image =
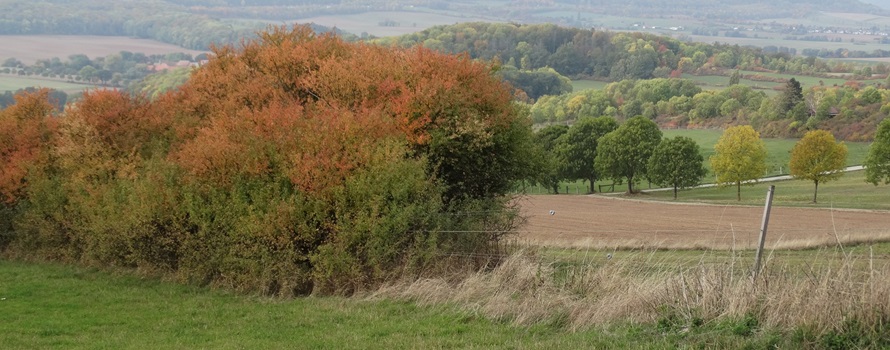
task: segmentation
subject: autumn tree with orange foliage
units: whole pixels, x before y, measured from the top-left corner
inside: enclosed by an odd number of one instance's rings
[[[317,129],[312,132],[296,132],[290,142],[301,147],[284,147],[291,180],[308,192],[316,193],[331,185],[315,171],[331,174],[330,179],[342,178],[351,169],[361,165],[367,156],[368,141],[391,137],[405,141],[413,155],[428,157],[431,171],[448,186],[448,197],[485,198],[505,194],[516,180],[529,175],[523,145],[529,138],[527,121],[519,116],[511,100],[510,89],[492,76],[492,68],[472,61],[465,56],[448,56],[422,48],[398,49],[362,44],[348,44],[333,36],[318,36],[305,27],[290,29],[278,27],[260,35],[260,40],[244,43],[239,51],[229,47],[215,49],[215,59],[198,71],[180,91],[175,105],[186,114],[201,120],[201,136],[186,142],[177,157],[182,165],[195,173],[203,173],[204,158],[213,156],[192,149],[212,140],[206,130],[220,127],[220,118],[249,116],[257,124],[283,123],[285,127]],[[313,132],[344,133],[341,139],[311,140],[319,136]],[[325,157],[315,156],[320,151],[333,153]],[[312,119],[324,120],[320,125],[313,125]],[[369,136],[364,138],[346,135],[350,133]]]
[[[511,99],[511,90],[492,73],[498,68],[460,56],[449,56],[421,48],[406,49],[349,43],[299,27],[276,27],[237,47],[215,47],[211,61],[196,71],[185,85],[152,101],[115,91],[90,91],[60,119],[49,153],[51,174],[38,179],[28,191],[29,208],[15,217],[14,232],[6,254],[32,254],[51,259],[98,265],[130,266],[167,273],[181,280],[285,296],[313,293],[352,293],[403,276],[477,269],[498,253],[498,239],[517,222],[507,194],[514,184],[534,173],[529,120]]]
[[[51,117],[54,111],[54,107],[49,100],[49,90],[44,89],[34,92],[25,92],[15,96],[15,105],[0,111],[0,202],[9,205],[21,199],[22,192],[27,182],[26,178],[30,167],[34,166],[38,163],[47,161],[48,148],[56,123]]]
[[[402,237],[384,241],[369,236],[361,240],[347,239],[341,227],[352,227],[355,216],[343,213],[317,221],[311,235],[301,232],[287,246],[311,251],[324,242],[307,264],[325,267],[324,277],[313,271],[315,282],[330,290],[359,288],[348,281],[374,281],[405,262],[405,256],[421,257],[410,248],[421,244],[473,251],[490,248],[486,242],[496,242],[496,233],[443,238],[431,233],[410,230],[444,223],[428,214],[482,208],[497,213],[503,212],[503,197],[516,181],[531,175],[530,125],[513,104],[509,88],[493,76],[493,68],[461,56],[443,55],[423,48],[403,49],[348,43],[330,35],[317,35],[305,27],[286,28],[277,27],[236,49],[230,47],[214,48],[214,59],[195,73],[181,89],[170,97],[172,113],[195,123],[196,131],[178,142],[169,158],[187,172],[186,182],[237,193],[240,185],[262,181],[289,181],[293,196],[341,209],[363,190],[349,185],[355,176],[366,176],[369,168],[379,172],[402,171],[413,181],[424,206],[414,218],[393,212],[387,215],[398,218],[394,230]],[[403,201],[401,207],[417,207],[407,198],[379,192],[370,202]],[[379,256],[356,257],[354,253],[370,251],[389,251],[394,258],[381,261]],[[509,214],[501,219],[486,218],[495,225],[509,225]],[[389,155],[383,165],[373,161],[382,151]],[[359,231],[376,232],[373,225],[362,225]],[[407,168],[421,166],[423,177]],[[441,192],[433,202],[429,191]],[[460,225],[477,225],[470,220]],[[366,245],[377,241],[375,249]],[[373,188],[379,184],[362,183]],[[417,180],[427,185],[417,187]]]

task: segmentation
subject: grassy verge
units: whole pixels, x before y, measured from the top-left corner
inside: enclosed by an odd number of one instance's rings
[[[601,267],[617,263],[652,269],[660,269],[666,272],[682,269],[690,269],[702,266],[732,266],[735,273],[748,274],[754,265],[756,251],[752,249],[737,250],[659,249],[585,249],[553,247],[539,248],[538,260],[543,263],[572,268],[591,267]],[[818,248],[800,249],[774,249],[768,245],[765,247],[764,262],[769,265],[780,265],[796,267],[798,272],[802,272],[809,268],[823,268],[840,264],[849,256],[864,257],[856,262],[858,268],[866,269],[869,263],[890,263],[890,241],[881,243],[850,245],[829,245]]]
[[[684,321],[667,312],[653,323],[618,322],[593,328],[571,329],[564,314],[553,313],[547,322],[524,322],[513,317],[491,317],[483,311],[460,310],[452,303],[430,304],[378,297],[365,299],[313,297],[283,301],[236,295],[220,291],[161,282],[155,279],[67,266],[0,261],[0,343],[7,349],[60,348],[303,348],[307,349],[410,348],[601,348],[762,347],[788,342],[774,332],[747,327],[743,333],[735,330],[749,323],[731,318],[684,327]]]
[[[825,250],[808,251],[793,259],[771,258],[758,278],[752,279],[748,262],[731,255],[720,262],[700,261],[691,265],[677,265],[673,261],[653,259],[648,252],[633,252],[626,256],[615,255],[610,259],[600,258],[598,263],[565,261],[567,257],[542,256],[534,253],[513,255],[492,271],[471,276],[457,283],[435,280],[421,280],[395,286],[381,293],[432,305],[447,302],[500,319],[509,319],[520,325],[558,322],[569,329],[583,329],[600,324],[631,322],[655,329],[662,335],[682,335],[684,340],[674,345],[680,347],[723,348],[751,347],[756,348],[870,348],[890,346],[890,330],[884,321],[889,299],[885,276],[890,270],[886,260],[866,255],[848,249],[845,255],[839,251]],[[676,257],[671,251],[658,253],[664,257],[684,259],[695,252],[682,252]],[[706,340],[700,342],[701,332],[707,333]],[[709,252],[698,252],[707,260]],[[628,261],[629,256],[640,261]]]

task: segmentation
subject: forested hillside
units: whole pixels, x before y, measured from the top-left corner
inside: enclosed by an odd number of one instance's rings
[[[835,72],[853,73],[853,77],[870,78],[875,74],[886,75],[890,69],[883,63],[865,67],[852,63],[828,62],[819,58],[794,56],[788,53],[770,53],[763,49],[725,45],[682,42],[668,37],[649,34],[584,30],[547,24],[533,25],[467,23],[436,27],[415,34],[378,40],[378,44],[410,47],[419,45],[450,53],[464,53],[474,58],[501,62],[506,68],[504,77],[533,100],[532,115],[536,122],[566,122],[582,117],[610,116],[624,119],[639,115],[658,121],[663,126],[719,127],[724,125],[751,124],[768,137],[800,137],[808,130],[816,128],[829,129],[839,138],[847,140],[870,140],[878,124],[890,111],[886,84],[871,86],[852,80],[841,86],[816,86],[803,91],[795,80],[749,75],[749,79],[773,79],[788,85],[793,80],[799,90],[791,97],[784,94],[771,96],[738,83],[740,76],[737,70],[828,77]],[[560,78],[547,75],[548,70],[570,77],[615,82],[600,91],[581,91],[566,95],[559,91]],[[673,79],[686,75],[725,75],[728,88],[721,91],[703,91],[692,82]],[[545,92],[544,86],[557,87],[554,92]],[[521,78],[516,72],[535,73]]]
[[[640,79],[676,77],[683,73],[702,73],[732,69],[757,70],[761,69],[796,74],[818,75],[838,70],[849,71],[852,65],[836,64],[829,66],[827,62],[811,57],[794,56],[791,52],[771,52],[765,49],[728,45],[685,42],[668,37],[650,34],[589,30],[565,27],[550,24],[528,25],[493,23],[465,23],[448,26],[438,26],[417,33],[394,38],[384,38],[376,41],[382,45],[393,44],[408,47],[420,44],[435,50],[451,53],[467,53],[470,57],[488,60],[497,59],[505,64],[528,70],[549,66],[565,76],[615,81],[627,79]],[[887,73],[887,66],[882,64],[875,67],[878,73]]]

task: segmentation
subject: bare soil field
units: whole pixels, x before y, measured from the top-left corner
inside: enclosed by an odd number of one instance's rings
[[[0,39],[3,43],[0,47],[0,60],[8,58],[15,58],[29,65],[40,59],[49,59],[55,57],[66,60],[69,55],[76,54],[84,54],[91,58],[102,57],[122,51],[128,51],[136,53],[143,53],[149,55],[182,52],[194,55],[202,53],[204,51],[189,50],[181,47],[152,40],[124,37],[102,36],[33,35],[2,35]]]
[[[521,211],[527,222],[520,229],[517,237],[520,243],[549,246],[598,249],[619,248],[679,249],[684,248],[719,249],[750,249],[756,247],[764,208],[760,207],[667,203],[613,198],[596,195],[581,196],[555,195],[532,195],[520,198]],[[802,248],[834,244],[890,240],[890,211],[849,210],[772,207],[766,244],[767,248]]]

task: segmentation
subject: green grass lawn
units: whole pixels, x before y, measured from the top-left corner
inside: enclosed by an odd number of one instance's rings
[[[715,75],[699,75],[683,74],[682,78],[691,80],[697,83],[703,90],[721,90],[728,87],[729,80],[729,76]],[[782,86],[782,84],[764,81],[757,81],[746,79],[740,79],[740,84],[748,86],[753,89],[763,91],[769,95],[774,95],[779,93],[775,88]]]
[[[812,204],[814,185],[812,181],[802,180],[792,180],[760,183],[753,185],[743,185],[741,189],[741,201],[736,201],[736,187],[732,186],[720,188],[716,187],[684,190],[678,193],[678,201],[700,202],[716,204],[737,204],[762,206],[769,185],[775,185],[774,204],[781,206],[852,208],[890,210],[890,185],[882,185],[876,186],[865,182],[864,171],[848,172],[838,180],[820,184],[818,194],[818,204]],[[643,196],[647,199],[660,200],[673,200],[673,195],[671,191],[645,193]],[[888,214],[888,223],[890,223],[890,214]]]
[[[814,187],[812,181],[800,180],[792,180],[760,183],[753,185],[743,185],[741,189],[741,201],[736,201],[736,188],[732,186],[681,190],[678,194],[678,201],[718,204],[734,204],[762,206],[769,185],[776,185],[776,193],[774,197],[774,205],[786,206],[890,210],[890,186],[886,185],[875,186],[865,182],[864,171],[849,172],[838,180],[820,184],[817,204],[812,203]],[[587,184],[579,181],[561,183],[560,194],[587,194]],[[658,191],[633,196],[638,199],[673,201],[673,191]],[[548,194],[547,190],[539,186],[526,187],[527,194]],[[627,185],[615,185],[613,191],[603,187],[603,192],[626,192]],[[650,186],[645,181],[634,188],[645,190],[658,187]],[[596,182],[597,186],[612,184],[610,180]],[[713,182],[713,179],[706,178],[705,182]],[[597,192],[601,192],[598,186]]]
[[[589,89],[602,89],[610,83],[608,82],[592,80],[572,80],[571,84],[573,88],[573,92],[576,92]]]
[[[756,253],[754,249],[732,251],[728,250],[679,250],[623,249],[613,250],[547,247],[540,250],[542,259],[562,267],[578,267],[587,268],[619,263],[640,267],[640,270],[650,273],[656,270],[668,272],[678,269],[718,265],[733,265],[735,271],[743,274],[750,271],[754,264]],[[824,267],[841,265],[846,259],[853,259],[859,267],[869,262],[870,257],[874,257],[882,264],[890,259],[890,242],[866,244],[844,246],[843,250],[836,246],[794,250],[782,249],[772,249],[769,245],[765,246],[764,263],[766,267],[774,266],[811,267]]]
[[[799,81],[804,89],[820,85],[820,83],[827,86],[838,85],[842,85],[848,80],[839,78],[826,78],[798,75],[777,73],[746,71],[740,71],[744,75],[749,75],[754,74],[771,77],[786,79],[794,78]],[[696,82],[703,90],[721,90],[728,87],[729,80],[729,76],[715,75],[701,75],[683,74],[682,78]],[[757,81],[744,78],[740,80],[740,84],[748,86],[756,90],[763,91],[769,95],[775,95],[779,93],[779,89],[783,88],[785,84],[766,81]],[[609,83],[599,81],[587,80],[572,80],[573,91],[579,91],[587,89],[602,89]],[[873,79],[869,80],[862,80],[861,83],[865,84],[882,83],[883,79]]]
[[[829,86],[836,85],[840,86],[847,82],[847,79],[835,78],[826,78],[800,75],[777,73],[746,71],[741,71],[742,75],[754,74],[778,78],[787,79],[794,78],[799,81],[804,89],[816,86],[823,85]],[[882,83],[884,79],[870,79],[866,80],[859,81],[864,84]]]
[[[735,335],[730,324],[719,323],[707,324],[687,330],[666,330],[653,325],[605,325],[598,329],[570,332],[557,323],[523,327],[513,326],[506,320],[491,320],[447,306],[421,306],[405,301],[381,300],[363,300],[359,298],[312,297],[289,300],[273,300],[163,282],[150,278],[140,278],[124,272],[112,273],[83,268],[45,264],[30,264],[0,260],[0,343],[4,349],[60,348],[66,349],[97,348],[131,349],[256,348],[339,349],[512,348],[653,348],[708,347],[735,348],[746,346],[764,348],[784,341],[773,332],[762,331],[749,335]]]
[[[836,85],[841,86],[848,80],[839,78],[825,78],[790,74],[747,71],[741,71],[741,75],[760,75],[770,77],[786,79],[794,78],[799,81],[804,89],[816,86],[823,85],[829,86]],[[709,90],[721,90],[728,87],[729,80],[729,76],[715,75],[699,75],[683,74],[682,78],[691,80],[697,83],[702,89]],[[766,81],[757,81],[744,78],[740,80],[740,84],[752,87],[754,89],[763,91],[769,95],[774,95],[779,93],[779,89],[783,88],[785,84]],[[864,84],[882,83],[882,79],[871,79],[859,81]]]
[[[790,160],[790,151],[798,140],[796,139],[781,139],[767,138],[763,140],[767,150],[767,164],[769,174],[787,174]],[[668,130],[662,130],[664,137],[669,137],[684,136],[692,138],[700,147],[704,158],[706,168],[710,171],[709,157],[714,154],[714,146],[722,135],[722,130],[703,130],[672,129]],[[849,166],[862,164],[867,155],[870,143],[866,142],[845,142],[848,148],[847,165]]]
[[[16,91],[27,87],[50,88],[63,91],[69,94],[78,93],[91,88],[95,88],[95,85],[70,83],[63,81],[52,79],[42,79],[30,77],[24,77],[4,74],[0,74],[0,92],[5,91]]]

